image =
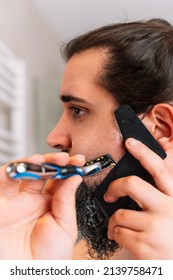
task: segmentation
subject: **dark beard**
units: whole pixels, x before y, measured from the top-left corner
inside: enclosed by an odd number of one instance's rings
[[[116,250],[121,247],[114,241],[107,238],[107,231],[108,223],[105,218],[105,217],[93,198],[93,192],[97,186],[93,188],[89,187],[83,182],[78,189],[76,196],[77,219],[78,227],[80,233],[85,240],[87,244],[87,248],[88,252],[87,252],[91,258],[98,259],[108,259],[114,254]]]

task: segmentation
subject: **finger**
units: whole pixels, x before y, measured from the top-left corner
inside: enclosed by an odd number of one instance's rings
[[[85,157],[82,155],[78,155],[70,156],[68,153],[62,152],[58,153],[50,153],[45,155],[45,162],[53,163],[62,166],[68,165],[83,166],[85,163]]]
[[[0,191],[1,195],[9,195],[18,193],[25,188],[30,188],[29,186],[32,186],[31,189],[32,190],[33,185],[33,181],[28,181],[28,186],[26,182],[27,181],[23,182],[19,180],[14,180],[10,178],[9,177],[6,171],[7,166],[13,162],[11,162],[1,167],[0,172]],[[26,158],[27,157],[18,159],[14,162],[32,162],[36,164],[40,164],[42,162],[43,158],[43,156],[39,155],[34,155],[34,156]],[[37,189],[37,182],[34,187],[33,190]],[[39,192],[41,188],[39,186]],[[43,185],[43,182],[42,183]]]
[[[8,225],[16,223],[19,225],[19,224],[23,226],[34,221],[35,219],[40,217],[41,216],[45,213],[51,210],[51,205],[52,199],[50,195],[45,195],[39,194],[37,195],[33,194],[29,194],[25,192],[20,192],[19,194],[14,197],[14,196],[3,197],[1,205],[1,211],[3,214],[0,218],[0,226]]]
[[[27,159],[28,162],[31,162],[36,164],[40,164],[44,162],[47,162],[55,164],[62,166],[69,165],[83,166],[85,162],[85,157],[82,155],[77,155],[70,157],[71,156],[67,153],[63,152],[58,152],[60,153],[50,153],[43,156],[39,155],[35,155]],[[46,181],[41,180],[37,181],[30,180],[24,181],[24,179],[21,183],[21,190],[23,191],[39,193],[46,188],[46,193],[44,190],[44,194],[45,193],[53,194],[54,192],[55,185],[59,184],[59,182],[55,183],[54,184],[54,180]]]
[[[113,234],[115,227],[119,226],[131,229],[137,231],[142,231],[146,229],[148,225],[148,216],[146,212],[140,211],[129,210],[119,209],[113,214],[109,220],[108,227],[108,234],[109,236],[113,236]]]
[[[69,164],[81,167],[82,166],[86,163],[85,156],[83,155],[77,154],[77,155],[70,157],[70,161]]]
[[[45,155],[45,161],[50,163],[56,164],[61,166],[70,165],[79,166],[79,167],[84,165],[85,163],[85,158],[83,155],[79,155],[71,156],[67,153],[63,152],[59,153],[57,153],[51,154],[53,153]],[[54,194],[54,192],[58,182],[55,182],[58,180],[54,179],[50,179],[46,182],[46,186],[44,188],[44,193]]]
[[[19,181],[10,179],[6,171],[7,168],[13,161],[10,162],[0,168],[0,190],[1,194],[5,194],[10,193],[19,192]],[[28,159],[25,157],[18,159],[14,162],[24,162]]]
[[[31,157],[27,158],[28,159],[24,161],[30,162],[36,164],[41,164],[44,162],[50,162],[62,166],[70,164],[75,164],[79,166],[84,164],[85,162],[84,156],[80,155],[75,155],[77,156],[70,157],[68,153],[62,152],[60,153],[50,153],[43,156],[44,155],[35,155]],[[20,190],[23,191],[35,193],[40,193],[44,188],[45,190],[45,184],[47,189],[47,181],[41,180],[22,180],[20,183]],[[53,192],[54,190],[50,191],[50,185],[52,188],[52,184],[49,184],[49,193]]]
[[[19,183],[19,185],[20,191],[24,191],[30,193],[41,193],[41,192],[44,187],[45,181],[43,180],[21,180]],[[32,156],[25,159],[25,162],[41,165],[44,161],[44,156],[39,154],[36,154]]]
[[[19,182],[18,182],[14,180],[9,179],[8,174],[7,176],[6,169],[8,164],[3,166],[0,169],[0,195],[12,195],[10,194],[14,195],[14,194],[19,192]]]
[[[126,147],[129,151],[136,159],[140,161],[141,165],[151,174],[157,186],[157,188],[166,194],[171,195],[173,195],[173,191],[172,186],[173,177],[172,173],[166,164],[166,160],[161,159],[157,154],[152,151],[147,147],[139,141],[135,140],[137,139],[130,138],[126,140]]]
[[[9,177],[6,171],[7,168],[13,161],[10,162],[0,168],[0,191],[1,195],[5,195],[17,193],[20,191],[19,182],[18,180],[13,180],[10,178]],[[25,158],[21,158],[16,160],[16,162],[23,162],[27,160],[26,156]]]
[[[77,230],[76,225],[76,216],[75,197],[76,191],[79,185],[82,181],[82,177],[78,176],[74,176],[69,178],[68,179],[59,181],[60,183],[56,189],[53,197],[52,208],[52,212],[55,219],[58,224],[61,224],[62,227],[71,234],[71,231],[75,231]],[[55,179],[55,183],[56,185],[56,181]]]
[[[144,235],[143,233],[134,231],[130,229],[121,227],[122,226],[117,226],[114,230],[113,236],[112,236],[115,241],[120,245],[125,248],[130,252],[134,259],[138,259],[138,257],[140,254],[144,256],[146,250],[147,244],[145,244],[144,239]]]
[[[136,176],[127,176],[129,177],[124,177],[116,180],[111,183],[108,188],[104,196],[105,201],[110,202],[115,202],[118,198],[128,196],[132,199],[143,209],[153,209],[159,205],[159,203],[162,203],[163,198],[163,194],[161,193],[155,188],[148,183]]]

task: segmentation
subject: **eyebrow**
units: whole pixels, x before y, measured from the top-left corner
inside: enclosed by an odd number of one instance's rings
[[[88,101],[82,98],[69,94],[64,94],[60,95],[60,97],[61,101],[65,103],[72,102],[77,102],[85,104],[90,104]]]

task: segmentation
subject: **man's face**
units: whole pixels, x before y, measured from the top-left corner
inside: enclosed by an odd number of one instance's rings
[[[87,161],[97,158],[99,156],[107,153],[113,156],[116,162],[121,157],[122,153],[122,141],[115,120],[114,113],[118,105],[113,97],[106,90],[99,86],[97,81],[103,70],[102,69],[104,64],[105,56],[104,52],[93,50],[89,50],[77,55],[74,55],[67,64],[60,91],[60,96],[63,105],[64,111],[57,125],[48,137],[48,141],[49,145],[68,151],[72,155],[79,153],[85,155]]]
[[[70,155],[81,154],[85,155],[86,161],[90,161],[104,154],[110,154],[117,163],[122,156],[124,150],[121,137],[115,120],[114,113],[118,106],[114,98],[106,90],[99,86],[98,80],[102,73],[106,55],[103,51],[93,50],[89,50],[73,56],[68,63],[64,75],[60,92],[60,97],[63,105],[64,111],[57,125],[48,137],[48,141],[49,145],[66,151],[70,153]],[[102,225],[97,221],[93,221],[94,227],[98,227],[98,222],[99,224],[100,232],[95,232],[92,228],[92,219],[90,214],[94,211],[99,212],[101,209],[92,210],[98,206],[93,205],[92,198],[92,192],[103,179],[110,170],[109,169],[91,177],[86,177],[77,194],[77,209],[78,223],[81,230],[85,232],[85,228],[88,227],[89,234],[93,235],[92,239],[95,241],[90,241],[91,237],[87,237],[88,233],[84,234],[84,236],[93,247],[97,247],[101,240],[96,241],[96,235],[97,234],[104,243],[109,242],[106,235],[103,239],[102,232]],[[89,207],[88,219],[83,223],[83,218],[86,213]],[[107,232],[107,224],[104,224],[105,230],[104,236]],[[96,213],[96,217],[103,214]],[[91,201],[92,206],[88,207]],[[104,216],[100,219],[104,220]]]

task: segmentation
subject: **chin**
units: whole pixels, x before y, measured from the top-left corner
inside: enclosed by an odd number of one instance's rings
[[[91,176],[84,176],[83,179],[83,183],[88,186],[86,187],[93,189],[91,190],[95,190],[101,183],[104,179],[109,173],[112,170],[113,166],[109,166],[111,167],[108,167],[100,171],[96,174]]]

